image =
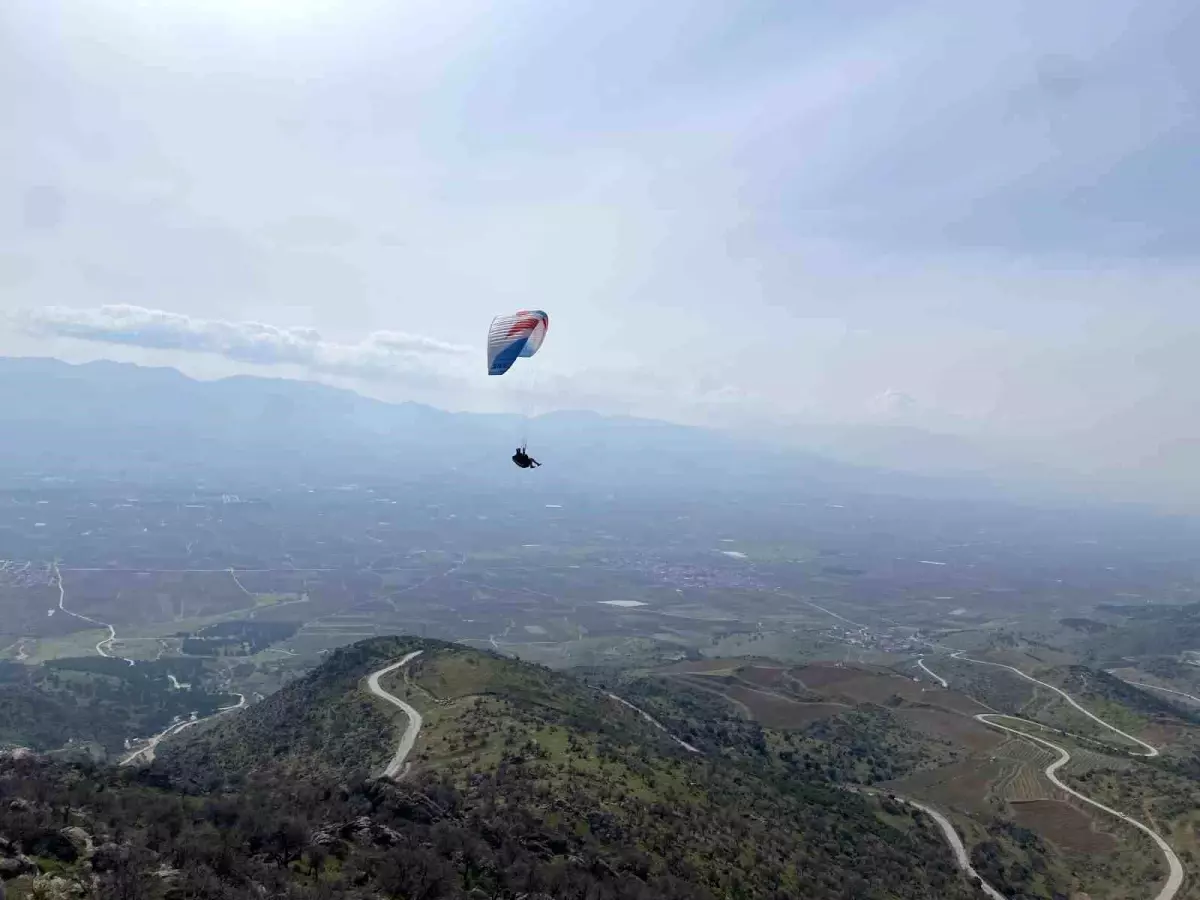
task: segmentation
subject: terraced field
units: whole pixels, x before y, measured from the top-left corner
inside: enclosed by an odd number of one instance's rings
[[[1038,801],[1052,799],[1057,800],[1062,798],[1062,793],[1046,782],[1040,769],[1028,764],[1017,764],[1012,777],[1006,781],[1002,790],[997,786],[996,795],[1012,803]]]

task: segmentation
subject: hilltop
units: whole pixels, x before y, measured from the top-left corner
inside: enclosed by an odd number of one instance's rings
[[[423,647],[449,646],[437,641],[408,638],[383,638],[356,643],[336,650],[323,663],[239,715],[215,722],[190,739],[161,751],[162,767],[172,772],[174,782],[195,789],[212,789],[244,783],[245,777],[268,769],[286,773],[322,773],[332,778],[365,777],[377,770],[393,751],[395,727],[391,713],[359,686],[363,678],[392,658]]]

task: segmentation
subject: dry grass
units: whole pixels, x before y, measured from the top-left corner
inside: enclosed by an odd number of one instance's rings
[[[1030,763],[1043,768],[1056,758],[1056,755],[1045,749],[1026,741],[1010,738],[996,751],[996,755],[1020,763]]]
[[[1112,835],[1098,831],[1096,821],[1088,814],[1063,800],[1039,799],[1012,803],[1013,816],[1018,823],[1035,831],[1066,850],[1092,854],[1114,853],[1119,843]]]
[[[657,670],[659,674],[669,675],[686,674],[728,675],[733,675],[738,669],[746,666],[746,659],[725,659],[717,658],[704,660],[689,660],[681,661]]]
[[[1003,737],[973,718],[945,710],[930,708],[904,708],[895,710],[895,715],[915,730],[938,739],[948,740],[974,753],[986,753],[994,750],[1004,743]]]
[[[987,798],[991,786],[1005,777],[1005,767],[999,762],[983,757],[974,757],[934,769],[921,772],[900,780],[885,783],[882,787],[895,789],[900,794],[925,800],[934,805],[976,815],[993,814]]]
[[[1048,800],[1060,800],[1062,793],[1047,782],[1039,769],[1027,764],[1017,765],[1015,775],[1007,783],[1005,792],[999,795],[1012,803],[1017,803]]]
[[[754,719],[765,727],[785,729],[802,727],[814,721],[847,711],[848,706],[831,703],[809,703],[797,701],[769,692],[735,684],[723,686],[722,692],[732,700],[749,709]]]
[[[787,670],[781,667],[751,665],[739,669],[736,674],[739,678],[756,686],[767,688],[775,688],[784,683]]]
[[[1127,771],[1135,767],[1135,761],[1127,756],[1119,754],[1104,754],[1087,748],[1073,747],[1071,751],[1072,760],[1065,768],[1066,774],[1073,775],[1096,770],[1110,770]]]
[[[859,669],[823,664],[813,664],[794,670],[792,674],[810,689],[817,690],[861,677],[863,671]]]
[[[811,665],[798,670],[793,670],[791,674],[802,681],[808,688],[828,696],[831,700],[855,703],[883,704],[897,696],[909,703],[933,706],[970,715],[988,711],[986,707],[958,692],[930,686],[928,682],[915,681],[910,677],[885,670],[873,670],[861,667],[838,667],[819,665]]]

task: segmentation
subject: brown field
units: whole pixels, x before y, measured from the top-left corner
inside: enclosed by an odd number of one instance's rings
[[[846,711],[848,706],[830,703],[808,703],[792,700],[779,695],[735,684],[722,686],[722,691],[726,696],[750,710],[755,720],[765,727],[774,728],[798,728],[820,719]]]
[[[903,676],[860,673],[858,677],[846,680],[827,692],[833,695],[843,697],[857,703],[867,703],[882,704],[896,694],[910,702],[924,702],[925,696],[920,685]]]
[[[810,689],[820,689],[860,677],[865,673],[861,669],[823,664],[814,664],[793,670],[792,674]]]
[[[927,683],[914,682],[911,678],[883,670],[872,670],[860,667],[836,667],[813,665],[791,672],[811,689],[819,691],[835,701],[882,704],[897,695],[909,703],[925,704],[971,715],[986,711],[985,707],[968,697],[955,691],[929,687]]]
[[[662,674],[732,674],[739,668],[746,666],[746,661],[742,659],[722,659],[718,658],[705,660],[684,660],[658,670]]]
[[[1034,764],[1043,768],[1056,758],[1055,754],[1029,742],[1017,739],[1007,739],[994,755],[1018,762]]]
[[[1092,854],[1113,853],[1117,847],[1117,841],[1112,835],[1095,831],[1095,821],[1085,812],[1061,800],[1012,801],[1013,814],[1018,823],[1035,831],[1067,850]]]
[[[1039,769],[1026,764],[1018,764],[1014,773],[1002,786],[998,786],[995,793],[1011,803],[1050,801],[1058,802],[1062,797],[1062,793],[1046,782]]]
[[[894,789],[897,793],[928,801],[935,806],[941,806],[972,814],[990,814],[994,812],[986,800],[990,786],[1004,777],[1005,770],[1001,763],[984,758],[967,759],[931,770],[920,772],[900,780],[884,783],[880,787]]]
[[[1182,739],[1188,732],[1187,726],[1165,723],[1151,722],[1139,732],[1130,732],[1136,734],[1153,745],[1162,748],[1169,747]]]
[[[784,681],[787,669],[775,666],[751,665],[739,669],[736,674],[741,679],[757,686],[768,688],[778,687]]]
[[[895,710],[894,714],[916,730],[934,737],[950,740],[971,751],[977,753],[992,751],[1004,743],[1004,738],[974,719],[960,714],[932,708],[903,708]]]

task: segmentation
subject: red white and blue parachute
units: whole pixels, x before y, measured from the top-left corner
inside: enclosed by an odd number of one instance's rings
[[[540,348],[544,340],[549,322],[548,314],[539,310],[524,310],[510,315],[498,316],[493,320],[489,329],[487,351],[489,375],[502,375],[510,369],[519,357],[532,357]]]

